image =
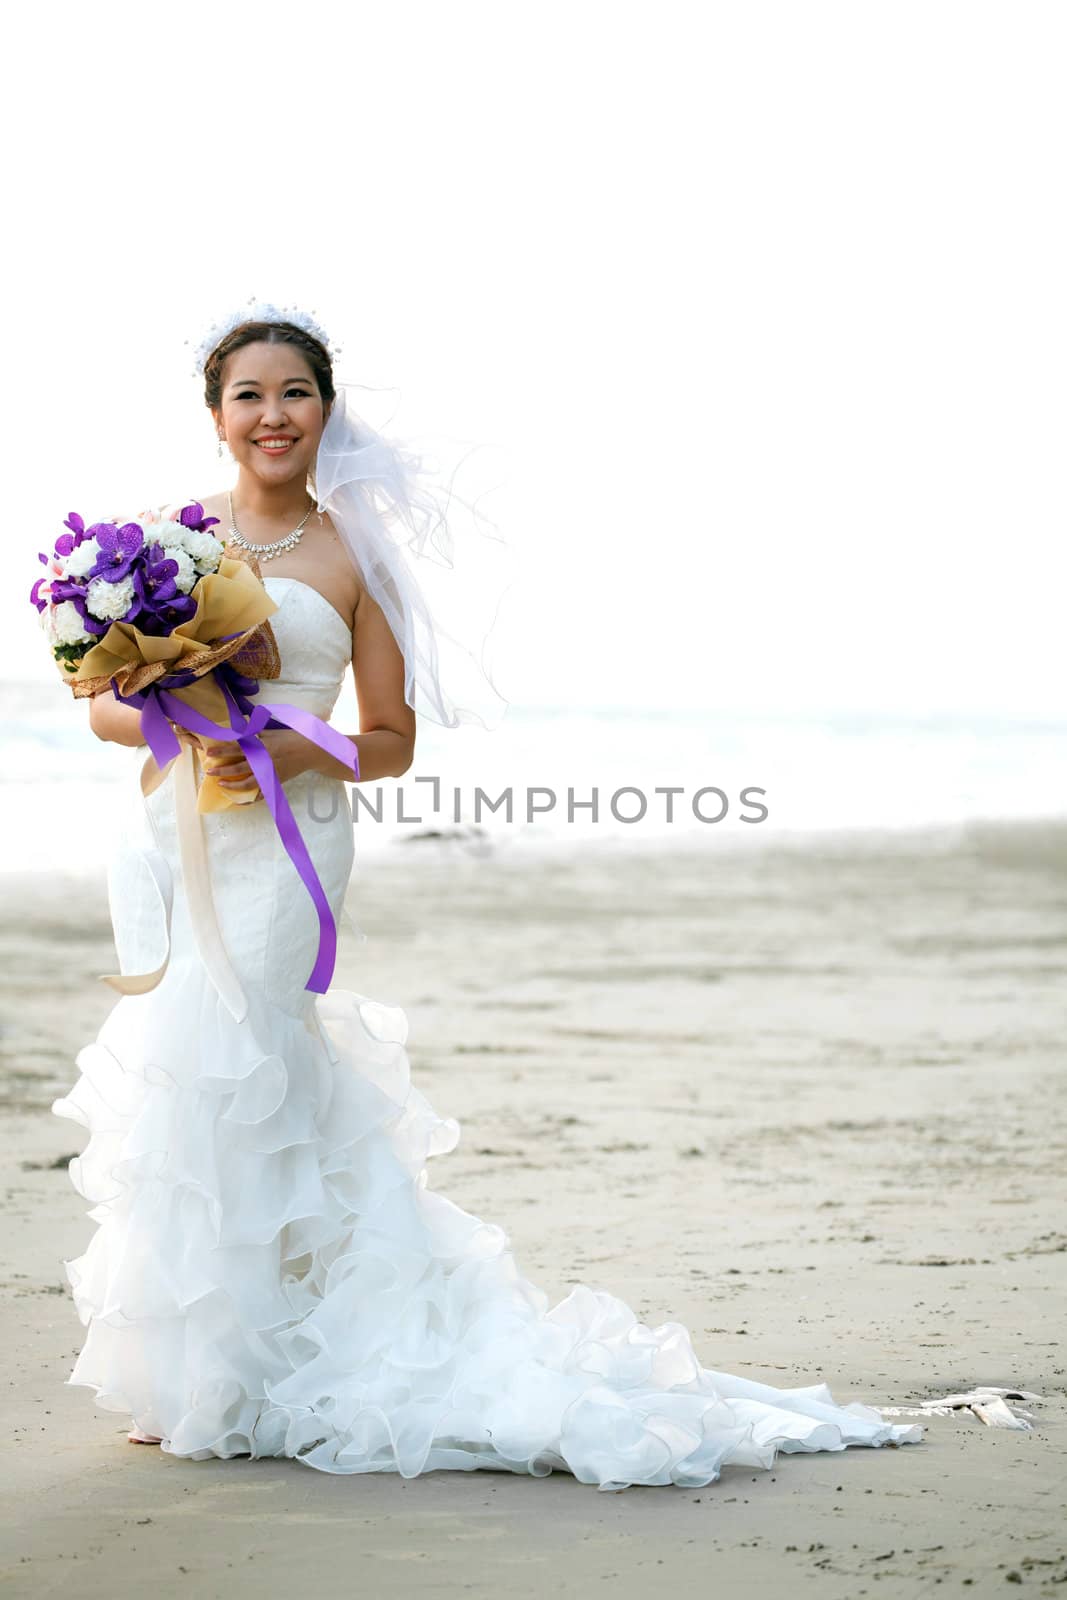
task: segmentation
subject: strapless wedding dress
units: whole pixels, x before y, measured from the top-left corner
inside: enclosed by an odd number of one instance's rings
[[[438,1113],[410,1080],[404,1011],[338,987],[318,996],[304,988],[318,944],[318,917],[263,801],[200,816],[219,932],[249,1006],[239,1022],[221,999],[192,934],[176,835],[173,769],[146,799],[138,788],[109,866],[110,905],[123,972],[150,970],[160,962],[160,908],[144,865],[156,850],[173,878],[170,961],[157,988],[119,998],[96,1038],[79,1052],[77,1082],[51,1109],[85,1126],[90,1138],[68,1169],[96,1227],[84,1255],[64,1263],[86,1336],[68,1383],[93,1388],[96,1400],[180,1457],[288,1456],[328,1473],[489,1469],[544,1476],[555,1468],[606,1491],[637,1484],[697,1487],[716,1481],[724,1464],[770,1469],[779,1453],[919,1442],[921,1426],[890,1424],[871,1406],[836,1403],[825,1383],[782,1389],[702,1367],[682,1323],[647,1326],[613,1294],[580,1284],[556,1305],[518,1270],[505,1230],[466,1212],[427,1185],[427,1161],[457,1146],[459,1123]],[[259,698],[297,704],[328,720],[352,657],[350,629],[324,596],[300,579],[267,577],[283,673]],[[355,850],[348,785],[302,773],[284,789],[338,920]]]

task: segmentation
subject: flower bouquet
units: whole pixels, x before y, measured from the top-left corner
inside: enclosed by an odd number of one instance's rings
[[[246,695],[256,692],[259,681],[280,675],[278,651],[268,619],[276,607],[263,586],[254,559],[233,559],[209,529],[219,522],[194,501],[170,514],[147,513],[134,523],[102,522],[86,527],[81,515],[71,512],[52,555],[38,554],[47,571],[30,590],[57,664],[76,697],[89,697],[111,687],[119,699],[147,708],[146,692],[154,686],[215,722],[230,723],[224,688]],[[198,788],[197,809],[210,812],[259,798],[257,793],[230,793],[208,774]],[[149,708],[148,724],[161,721]],[[157,751],[146,726],[146,741]]]
[[[356,745],[308,711],[285,703],[253,703],[262,681],[280,676],[280,657],[268,617],[277,609],[262,581],[253,556],[231,555],[210,530],[218,521],[193,501],[170,514],[147,514],[138,521],[85,523],[76,512],[69,515],[51,556],[38,554],[47,572],[34,583],[30,594],[60,672],[79,699],[111,689],[118,700],[140,708],[142,731],[160,770],[184,753],[176,730],[238,743],[260,787],[248,797],[229,792],[207,773],[197,788],[189,759],[176,765],[178,836],[194,925],[202,928],[204,961],[224,973],[219,992],[243,1015],[244,1001],[221,946],[210,905],[202,834],[194,813],[216,811],[263,796],[287,851],[315,903],[320,923],[319,952],[306,988],[326,992],[336,959],[336,929],[327,899],[261,735],[266,728],[291,727],[359,774]],[[163,975],[159,972],[129,981],[139,989],[108,979],[127,992],[141,992]]]

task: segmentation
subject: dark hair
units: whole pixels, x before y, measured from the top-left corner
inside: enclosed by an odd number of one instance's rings
[[[325,409],[329,407],[335,396],[331,359],[328,352],[319,340],[296,325],[286,322],[249,321],[239,325],[223,338],[207,359],[204,370],[205,402],[209,408],[217,409],[221,403],[221,384],[223,365],[230,354],[254,342],[294,345],[303,353],[312,369]]]

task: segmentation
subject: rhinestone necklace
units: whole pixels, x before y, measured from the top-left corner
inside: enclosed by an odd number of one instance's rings
[[[232,502],[232,492],[227,495],[229,510],[230,526],[229,530],[230,540],[241,548],[251,552],[261,560],[269,560],[292,549],[300,541],[307,523],[315,507],[314,501],[297,527],[281,539],[268,543],[254,543],[247,540],[237,529]]]

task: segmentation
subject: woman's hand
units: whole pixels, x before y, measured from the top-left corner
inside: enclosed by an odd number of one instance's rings
[[[226,791],[244,794],[259,792],[259,785],[242,751],[235,741],[222,741],[205,737],[199,740],[202,763],[206,773],[215,778]],[[318,752],[312,743],[293,729],[266,729],[258,736],[272,760],[279,782],[284,783],[311,768]]]

